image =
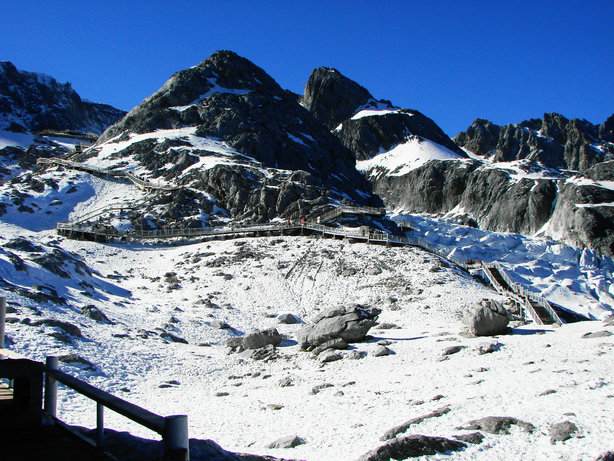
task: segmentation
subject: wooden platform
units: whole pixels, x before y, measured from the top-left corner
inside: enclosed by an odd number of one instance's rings
[[[4,427],[0,432],[0,460],[5,461],[36,461],[40,460],[49,461],[108,461],[112,460],[103,453],[98,453],[96,449],[67,430],[57,425],[25,428],[18,428]]]

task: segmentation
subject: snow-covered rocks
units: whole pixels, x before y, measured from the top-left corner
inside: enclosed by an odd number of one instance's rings
[[[282,342],[282,337],[275,328],[257,330],[240,337],[229,338],[226,345],[235,351],[242,351],[248,349],[259,349],[270,345],[275,346]]]
[[[506,333],[509,321],[509,316],[505,309],[496,301],[484,299],[480,302],[473,305],[466,312],[463,317],[463,322],[471,334],[478,336],[492,336]]]
[[[357,305],[349,306],[328,309],[316,318],[313,323],[304,327],[298,332],[297,337],[301,348],[309,350],[331,340],[340,339],[349,343],[361,341],[365,336],[371,327],[376,324],[375,320],[382,310]]]

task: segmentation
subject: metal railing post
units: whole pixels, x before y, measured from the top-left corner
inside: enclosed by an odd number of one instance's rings
[[[58,370],[58,357],[46,357],[45,376],[45,383],[44,406],[44,410],[47,415],[55,418],[57,415],[57,380],[49,373]]]
[[[189,447],[188,424],[188,419],[187,415],[175,415],[165,417],[165,427],[163,436],[164,448],[164,461],[189,461]]]
[[[96,428],[96,446],[98,450],[102,450],[104,443],[104,407],[101,403],[97,402],[97,406],[96,413],[97,417]]]
[[[0,349],[4,349],[5,337],[5,328],[6,308],[6,298],[4,297],[0,297]]]

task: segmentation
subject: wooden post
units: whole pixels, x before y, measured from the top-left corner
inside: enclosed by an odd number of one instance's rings
[[[58,370],[58,357],[46,357],[45,378],[44,410],[47,415],[55,418],[57,415],[57,381],[49,372]]]
[[[4,349],[5,337],[5,326],[6,306],[6,298],[4,297],[0,297],[0,349]]]
[[[165,417],[165,428],[163,436],[164,448],[164,461],[189,461],[189,448],[188,425],[187,415],[174,415]]]

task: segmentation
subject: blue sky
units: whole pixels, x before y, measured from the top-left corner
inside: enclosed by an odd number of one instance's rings
[[[593,123],[601,123],[614,112],[614,1],[400,1],[235,1],[231,0],[205,1],[60,1],[0,0],[2,27],[0,34],[0,60],[13,62],[20,69],[47,73],[62,82],[69,81],[82,97],[128,110],[159,88],[174,72],[197,64],[218,49],[231,49],[264,69],[285,88],[301,93],[312,69],[322,66],[334,67],[369,90],[377,98],[389,99],[397,106],[416,109],[430,117],[451,136],[468,127],[475,118],[487,118],[498,124],[515,123],[531,118],[541,118],[545,112],[558,112],[570,118],[585,118]]]

